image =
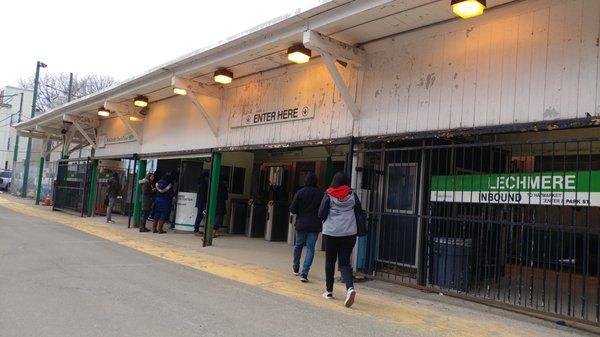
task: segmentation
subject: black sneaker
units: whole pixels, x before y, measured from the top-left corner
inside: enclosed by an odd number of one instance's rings
[[[299,266],[293,266],[293,271],[294,275],[297,275],[295,276],[299,275]]]
[[[307,283],[308,281],[307,276],[308,275],[302,274],[300,278],[300,281],[304,283]]]

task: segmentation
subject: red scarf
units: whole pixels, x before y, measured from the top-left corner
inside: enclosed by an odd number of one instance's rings
[[[343,185],[336,188],[331,187],[326,190],[327,193],[332,196],[338,199],[342,199],[349,195],[351,191],[350,187],[346,185]]]

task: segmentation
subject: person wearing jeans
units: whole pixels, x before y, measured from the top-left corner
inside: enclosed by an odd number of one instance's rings
[[[301,282],[308,282],[308,274],[313,261],[315,250],[315,245],[322,228],[322,223],[318,216],[318,210],[323,194],[317,186],[317,176],[312,172],[308,172],[305,178],[304,187],[299,190],[295,195],[290,206],[290,213],[297,216],[295,224],[295,244],[292,265],[294,274],[298,276],[300,269],[300,260],[303,247],[306,246],[306,254],[300,278]]]
[[[330,188],[328,188],[322,200],[319,210],[319,216],[323,221],[323,235],[325,244],[326,256],[326,264],[325,268],[326,276],[326,290],[322,295],[327,299],[333,299],[333,291],[335,267],[336,259],[346,286],[345,306],[349,307],[353,305],[356,294],[354,287],[352,271],[350,259],[356,240],[358,229],[355,211],[363,212],[362,211],[359,199],[349,186],[347,177],[343,172],[339,172],[334,175]]]

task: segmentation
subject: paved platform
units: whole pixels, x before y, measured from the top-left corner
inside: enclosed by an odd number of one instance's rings
[[[321,256],[316,259],[311,284],[301,284],[290,272],[291,247],[283,243],[272,243],[257,239],[248,239],[244,237],[226,237],[215,240],[215,246],[202,248],[201,240],[188,234],[162,234],[140,233],[135,229],[126,229],[126,218],[118,219],[120,224],[105,224],[102,218],[83,218],[59,212],[53,212],[47,207],[33,206],[31,201],[2,195],[0,199],[0,206],[32,219],[39,218],[43,223],[60,224],[137,251],[143,253],[223,279],[259,292],[282,297],[314,308],[363,321],[369,324],[395,327],[396,335],[448,335],[477,336],[484,335],[507,336],[525,335],[529,336],[580,335],[584,332],[537,319],[478,304],[377,281],[357,284],[358,293],[356,305],[351,309],[345,309],[340,300],[328,301],[322,299],[323,282],[317,268],[322,262]],[[334,292],[339,299],[344,291],[338,284]],[[4,213],[0,207],[0,223],[7,222]],[[44,232],[43,225],[37,224],[34,230]],[[390,335],[390,331],[386,330],[382,335]],[[18,226],[27,226],[22,223]]]

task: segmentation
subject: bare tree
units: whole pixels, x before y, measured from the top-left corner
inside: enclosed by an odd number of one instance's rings
[[[70,75],[67,73],[46,73],[41,76],[38,91],[38,100],[37,107],[39,111],[46,112],[51,110],[56,107],[66,103],[68,101],[69,87],[69,79]],[[109,76],[94,74],[89,74],[81,76],[74,74],[71,92],[71,100],[75,100],[106,88],[114,84],[115,80]],[[22,88],[29,89],[33,89],[34,81],[34,77],[24,79],[20,79],[19,84]]]

